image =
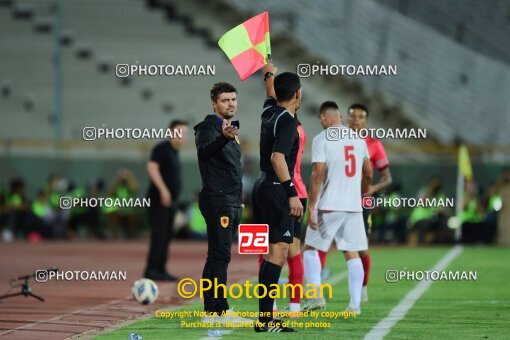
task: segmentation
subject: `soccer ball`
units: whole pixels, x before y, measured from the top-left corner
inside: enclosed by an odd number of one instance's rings
[[[143,278],[134,282],[132,289],[132,295],[135,301],[144,305],[147,305],[155,302],[158,296],[158,288],[155,282],[149,279]]]

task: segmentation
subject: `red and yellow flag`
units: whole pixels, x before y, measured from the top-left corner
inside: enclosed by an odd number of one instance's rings
[[[218,43],[220,47],[231,61],[241,80],[244,80],[261,68],[266,62],[266,57],[271,54],[269,30],[269,25],[268,12],[266,11],[248,20],[225,33],[220,39]]]

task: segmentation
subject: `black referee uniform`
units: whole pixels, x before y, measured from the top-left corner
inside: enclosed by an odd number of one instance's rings
[[[257,180],[254,186],[252,195],[255,223],[269,224],[269,243],[287,242],[293,243],[295,217],[290,216],[289,195],[278,178],[271,162],[272,153],[276,152],[284,154],[289,173],[292,180],[299,147],[299,138],[297,129],[298,123],[295,117],[284,108],[277,106],[276,98],[268,97],[264,103],[261,118],[260,153],[260,163],[261,175]],[[274,284],[278,284],[278,279],[281,273],[281,267],[268,261],[263,261],[259,273],[259,283],[269,290]],[[264,298],[259,299],[259,321],[266,324],[274,318],[266,314],[272,312],[273,300],[268,293]],[[259,295],[263,295],[263,290],[259,289]],[[256,325],[256,331],[260,331]]]
[[[144,277],[156,280],[174,281],[178,279],[167,273],[166,268],[169,244],[173,236],[174,220],[176,212],[175,203],[178,199],[181,191],[181,166],[178,155],[178,151],[173,147],[167,139],[156,145],[153,149],[151,155],[150,160],[158,163],[161,176],[172,197],[172,205],[169,207],[162,206],[159,189],[151,182],[148,191],[147,197],[150,198],[150,206],[148,209],[148,218],[151,231],[150,248]]]
[[[295,117],[284,108],[277,106],[276,98],[268,97],[264,102],[261,127],[260,144],[260,166],[261,174],[254,186],[252,195],[255,223],[269,224],[269,239],[270,243],[284,242],[289,243],[293,242],[295,219],[289,215],[290,211],[288,194],[281,184],[275,172],[271,162],[271,156],[274,151],[284,154],[290,176],[293,177],[299,146],[299,138],[297,130],[298,123]]]
[[[214,114],[209,114],[202,122],[195,126],[195,141],[198,155],[200,172],[202,180],[202,188],[199,195],[199,208],[207,223],[208,249],[207,258],[203,273],[203,279],[209,279],[213,284],[216,277],[218,284],[227,284],[227,271],[231,256],[231,246],[234,233],[241,219],[242,185],[241,152],[239,141],[237,137],[231,140],[224,136],[222,130],[223,120]],[[228,301],[223,296],[223,291],[218,288],[218,295],[216,299],[212,290],[204,292],[204,311],[211,313],[215,312],[220,315],[229,309]]]

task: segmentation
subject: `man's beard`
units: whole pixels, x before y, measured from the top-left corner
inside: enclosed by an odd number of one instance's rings
[[[220,114],[223,118],[228,120],[229,119],[233,118],[234,116],[234,114],[230,114],[227,112],[223,113],[220,113]]]

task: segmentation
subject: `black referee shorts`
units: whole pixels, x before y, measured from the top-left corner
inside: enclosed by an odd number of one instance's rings
[[[295,219],[290,216],[290,208],[287,193],[280,183],[269,179],[259,178],[254,185],[252,195],[252,199],[254,214],[254,221],[258,224],[269,224],[269,243],[275,243],[281,242],[292,243],[293,241]]]

